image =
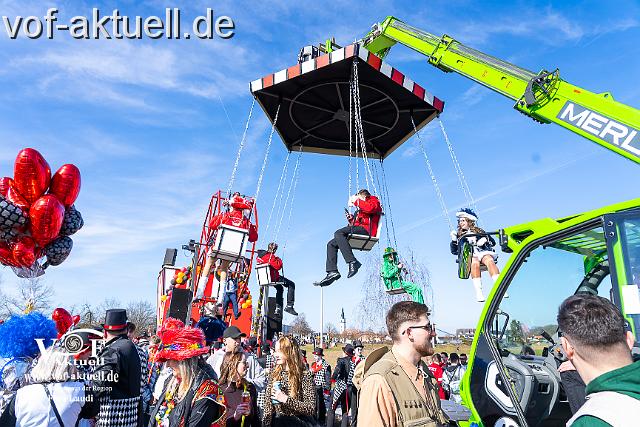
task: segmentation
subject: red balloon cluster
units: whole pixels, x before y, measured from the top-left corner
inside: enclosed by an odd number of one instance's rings
[[[15,163],[13,177],[0,177],[0,264],[16,267],[27,268],[33,267],[37,260],[49,252],[55,254],[56,258],[64,260],[68,254],[60,254],[60,247],[70,250],[69,239],[56,245],[56,239],[73,233],[82,226],[82,220],[73,205],[80,192],[81,180],[79,168],[72,164],[65,164],[52,176],[49,164],[37,150],[30,148],[25,148],[18,153]],[[71,213],[71,225],[65,223],[65,213]]]
[[[71,315],[66,309],[62,308],[56,308],[52,313],[52,319],[56,325],[56,329],[58,333],[57,337],[58,339],[62,336],[73,326],[77,325],[80,319],[80,315]]]

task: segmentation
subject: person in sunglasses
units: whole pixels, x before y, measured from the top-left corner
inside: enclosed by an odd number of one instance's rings
[[[387,330],[393,341],[391,349],[383,347],[371,353],[367,358],[360,395],[360,405],[358,413],[358,425],[375,427],[380,426],[393,427],[407,425],[416,425],[433,427],[447,424],[447,419],[441,408],[438,393],[438,384],[422,358],[434,354],[432,343],[435,334],[435,330],[429,320],[429,310],[427,306],[413,301],[402,301],[393,305],[386,316]]]

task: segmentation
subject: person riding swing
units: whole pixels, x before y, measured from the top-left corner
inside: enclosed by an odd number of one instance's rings
[[[278,248],[277,242],[269,243],[266,251],[262,250],[258,250],[257,264],[268,264],[270,269],[270,276],[276,289],[276,314],[280,314],[282,312],[283,302],[283,287],[287,287],[287,304],[284,311],[292,315],[298,315],[294,308],[295,296],[295,283],[280,273],[280,271],[283,267],[282,259],[275,255]]]
[[[494,282],[496,281],[499,275],[499,270],[496,264],[498,256],[494,249],[496,243],[492,236],[488,234],[482,229],[476,226],[478,218],[475,212],[469,208],[463,208],[455,214],[458,219],[458,230],[451,232],[451,240],[450,247],[452,255],[458,255],[460,239],[464,237],[472,247],[472,253],[471,276],[473,285],[475,289],[477,301],[482,302],[486,301],[482,289],[481,270],[481,266],[485,266]]]
[[[406,269],[402,262],[400,262],[398,255],[395,249],[391,247],[387,247],[384,252],[383,259],[383,264],[381,268],[381,275],[387,291],[402,289],[411,296],[412,300],[421,304],[424,304],[424,297],[421,287],[412,282],[403,280],[403,272],[406,272]]]
[[[345,213],[349,225],[339,229],[334,234],[334,238],[327,243],[326,269],[327,275],[322,280],[313,283],[316,286],[328,286],[341,277],[337,267],[337,254],[339,249],[349,269],[347,278],[353,277],[358,271],[362,264],[354,256],[348,239],[350,234],[358,234],[363,235],[376,236],[380,217],[382,213],[382,207],[378,198],[365,189],[362,189],[350,197],[349,202],[349,206],[355,206],[357,210],[354,215],[348,212]]]
[[[240,228],[248,231],[248,242],[254,242],[258,240],[258,234],[255,225],[250,223],[250,213],[254,203],[253,199],[243,197],[239,192],[234,192],[230,199],[224,202],[230,209],[226,212],[220,213],[212,218],[209,224],[210,229],[217,230],[222,225],[228,225]],[[198,283],[197,298],[202,298],[213,266],[217,260],[214,247],[212,247],[209,253]],[[220,259],[218,268],[220,276],[220,284],[226,284],[227,275],[231,262],[230,260]]]

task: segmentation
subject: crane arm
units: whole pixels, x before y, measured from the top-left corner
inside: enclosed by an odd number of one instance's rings
[[[469,47],[446,35],[440,37],[411,26],[394,17],[388,17],[380,24],[376,24],[363,41],[364,46],[374,54],[384,58],[394,44],[400,43],[428,57],[429,63],[446,72],[454,72],[473,80],[515,101],[514,108],[541,123],[555,123],[640,164],[640,110],[616,101],[610,93],[597,94],[571,84],[561,79],[558,70],[535,73]]]

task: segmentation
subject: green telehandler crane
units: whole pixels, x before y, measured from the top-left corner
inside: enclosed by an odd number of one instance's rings
[[[388,17],[380,24],[376,24],[363,41],[364,47],[383,59],[394,44],[400,43],[428,57],[428,62],[443,71],[459,73],[515,101],[514,108],[541,123],[555,123],[632,160],[640,163],[640,110],[618,102],[608,92],[597,94],[561,80],[558,68],[553,71],[542,70],[537,74],[471,48],[446,35],[439,37],[411,26],[394,17]]]
[[[464,426],[564,426],[571,415],[565,375],[558,372],[557,365],[565,359],[557,339],[556,311],[561,301],[575,293],[599,294],[610,299],[622,312],[636,338],[634,353],[639,351],[640,317],[640,198],[560,219],[547,218],[502,229],[497,232],[503,252],[511,253],[485,304],[477,326],[466,372],[460,385],[461,402],[471,411],[470,419],[458,422]],[[361,43],[373,53],[383,58],[394,44],[399,43],[427,56],[429,63],[446,72],[456,72],[514,100],[514,108],[541,123],[556,123],[635,162],[640,162],[640,111],[614,100],[610,93],[596,94],[562,80],[558,70],[534,73],[468,47],[446,35],[439,37],[411,26],[394,17],[389,17],[370,31]],[[525,345],[533,347],[538,355],[530,356],[519,350]]]

